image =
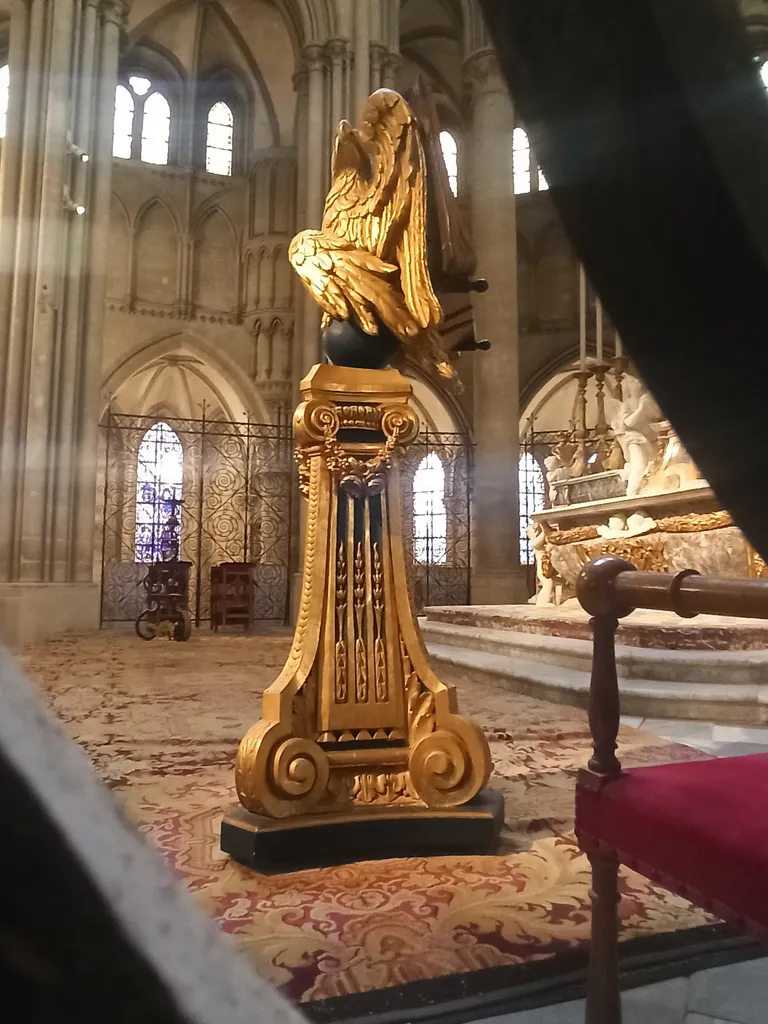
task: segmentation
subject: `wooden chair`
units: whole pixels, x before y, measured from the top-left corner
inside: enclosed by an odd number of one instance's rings
[[[586,1024],[621,1024],[621,1010],[618,971],[618,868],[622,863],[732,924],[762,942],[768,942],[768,755],[754,755],[623,770],[616,754],[620,707],[614,648],[618,621],[637,607],[673,611],[684,617],[707,614],[768,618],[768,581],[704,577],[689,569],[675,575],[637,571],[625,560],[605,555],[584,567],[577,583],[577,596],[591,618],[594,646],[589,701],[589,719],[594,751],[588,767],[578,774],[576,794],[576,831],[581,848],[589,855],[592,868],[592,936],[586,1010]]]
[[[248,631],[252,631],[253,623],[254,593],[252,574],[253,567],[252,563],[223,563],[211,568],[211,604],[210,621],[211,627],[215,632],[221,627],[236,625],[242,626]]]

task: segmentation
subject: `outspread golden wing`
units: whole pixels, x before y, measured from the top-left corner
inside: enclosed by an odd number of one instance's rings
[[[366,333],[378,334],[377,313],[387,325],[403,320],[404,310],[397,289],[392,286],[391,277],[397,273],[397,267],[387,263],[368,251],[356,248],[353,242],[322,232],[307,230],[295,236],[289,248],[289,259],[305,286],[328,316],[342,320],[355,317]]]
[[[387,323],[402,340],[441,322],[442,312],[431,282],[427,262],[426,235],[426,163],[418,127],[408,105],[398,93],[383,88],[372,94],[363,110],[357,136],[361,146],[370,156],[371,176],[362,175],[354,166],[342,166],[336,169],[326,204],[322,230],[345,239],[399,268],[401,288],[407,315],[397,324]]]

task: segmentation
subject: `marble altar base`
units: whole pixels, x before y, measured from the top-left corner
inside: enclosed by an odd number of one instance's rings
[[[725,723],[759,725],[768,723],[768,623],[759,620],[704,616],[685,621],[670,613],[638,610],[622,621],[618,632],[616,653],[623,714],[642,717],[691,719]],[[460,686],[461,678],[475,678],[546,700],[585,707],[588,695],[592,648],[588,616],[574,601],[558,608],[526,606],[475,606],[427,609],[420,625],[431,659]]]
[[[675,573],[684,569],[694,569],[703,574],[738,578],[761,577],[766,573],[765,563],[752,549],[726,512],[721,509],[710,487],[702,481],[681,491],[607,499],[548,509],[533,515],[533,520],[544,532],[543,547],[539,555],[538,573],[540,586],[548,580],[553,595],[562,595],[562,601],[573,596],[575,581],[582,567],[596,557],[606,554],[622,557],[643,571]]]

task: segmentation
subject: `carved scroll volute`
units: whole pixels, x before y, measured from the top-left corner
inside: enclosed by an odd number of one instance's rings
[[[410,444],[418,437],[420,426],[417,415],[406,403],[389,404],[382,407],[381,429],[386,438],[394,441],[399,445],[404,447]]]

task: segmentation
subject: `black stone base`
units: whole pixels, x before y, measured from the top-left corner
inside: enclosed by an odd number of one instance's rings
[[[243,865],[263,873],[281,873],[308,868],[368,860],[420,855],[481,854],[492,852],[496,845],[504,822],[504,801],[501,793],[486,788],[471,802],[461,807],[443,810],[413,807],[365,808],[337,813],[307,815],[290,819],[277,819],[251,814],[239,806],[223,818],[221,828],[221,850]]]

